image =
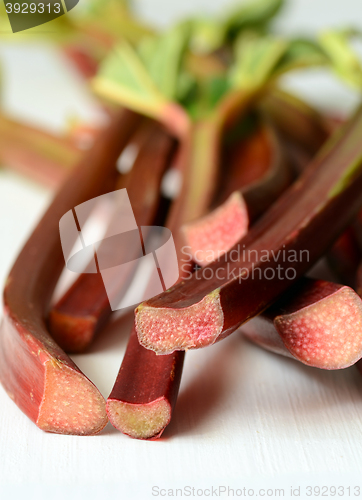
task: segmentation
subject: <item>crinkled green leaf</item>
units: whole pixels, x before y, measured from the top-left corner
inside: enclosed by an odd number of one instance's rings
[[[320,34],[319,39],[320,43],[330,60],[331,65],[334,70],[341,78],[354,87],[362,88],[362,68],[360,59],[352,48],[350,39],[353,32],[347,30],[343,31],[325,31]]]
[[[229,38],[234,38],[239,35],[242,30],[254,30],[260,32],[264,32],[268,24],[280,10],[283,6],[286,0],[252,0],[247,3],[243,3],[240,7],[235,8],[225,16],[221,15],[218,19],[207,18],[193,19],[192,25],[191,49],[198,53],[210,53],[222,47]]]
[[[264,28],[266,24],[270,22],[279,12],[285,3],[285,0],[253,0],[243,5],[231,13],[226,22],[228,31],[232,32],[236,32],[242,29],[250,28],[253,29],[259,29]]]
[[[317,66],[322,66],[328,64],[328,59],[325,53],[317,43],[311,40],[299,38],[301,39],[295,39],[290,41],[284,54],[275,69],[274,74],[279,75],[292,70]]]
[[[97,76],[94,81],[94,87],[97,92],[108,98],[131,108],[139,112],[158,119],[162,111],[167,104],[173,102],[183,102],[191,92],[195,82],[194,78],[183,68],[183,57],[187,48],[190,32],[190,27],[188,23],[182,23],[158,37],[145,37],[136,49],[126,43],[121,43],[103,63]]]
[[[164,105],[166,101],[156,86],[136,51],[125,41],[119,44],[110,54],[102,64],[98,73],[93,82],[93,86],[97,92],[105,97],[128,107],[143,114],[157,118],[159,114],[160,108]]]
[[[169,100],[174,100],[177,98],[178,86],[178,81],[183,57],[189,41],[190,33],[190,24],[186,22],[177,25],[160,36],[156,38],[145,38],[141,43],[139,47],[139,54],[149,74],[159,91]]]
[[[235,51],[235,63],[230,72],[230,84],[235,88],[247,90],[256,89],[264,85],[273,72],[284,55],[288,46],[286,41],[275,37],[269,36],[259,37],[252,33],[244,33],[237,41]]]

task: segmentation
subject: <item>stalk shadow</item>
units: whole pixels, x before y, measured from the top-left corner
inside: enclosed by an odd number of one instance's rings
[[[344,369],[336,370],[325,370],[305,365],[297,360],[269,352],[264,350],[247,339],[244,339],[249,348],[255,352],[254,356],[260,352],[264,359],[259,361],[265,365],[267,373],[273,373],[278,362],[278,373],[275,378],[280,385],[280,392],[281,396],[277,406],[277,414],[285,418],[292,406],[299,416],[308,418],[319,412],[350,405],[358,405],[362,409],[362,377],[355,365]],[[287,378],[280,378],[280,370],[285,371]],[[286,390],[289,398],[284,397]]]
[[[233,377],[235,363],[242,364],[242,346],[237,336],[233,336],[219,344],[205,349],[203,363],[199,365],[197,371],[187,383],[186,387],[182,387],[179,396],[175,409],[173,418],[162,437],[169,438],[185,434],[195,434],[200,435],[203,424],[219,413],[221,417],[224,411],[224,403],[231,397],[232,393],[240,382]],[[196,363],[196,356],[191,362]],[[186,370],[191,367],[186,363]]]

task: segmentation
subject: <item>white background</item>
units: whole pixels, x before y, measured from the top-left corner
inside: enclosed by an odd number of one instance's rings
[[[125,437],[109,425],[101,435],[94,437],[59,436],[43,433],[23,415],[0,387],[0,498],[73,498],[93,498],[110,495],[114,498],[152,498],[152,486],[175,489],[184,487],[209,488],[223,486],[234,488],[255,488],[255,496],[260,488],[285,488],[284,498],[291,498],[290,487],[301,487],[300,498],[307,498],[307,485],[342,485],[354,487],[362,484],[362,378],[354,368],[336,372],[320,371],[267,353],[248,343],[237,332],[216,346],[188,354],[178,402],[172,423],[158,442],[142,442]],[[99,111],[74,71],[50,46],[42,47],[34,43],[30,37],[27,46],[13,43],[11,36],[0,37],[0,59],[4,68],[2,104],[14,116],[54,131],[62,130],[69,116],[79,116],[92,122],[99,119]],[[0,282],[1,288],[12,261],[51,197],[52,193],[5,170],[0,170]],[[357,24],[362,28],[362,5],[360,0],[293,0],[279,24],[281,30],[288,33],[309,32],[324,26]],[[111,390],[127,341],[130,322],[117,324],[95,342],[90,354],[74,357],[76,363],[94,381],[106,398]],[[289,78],[287,83],[322,107],[347,112],[356,104],[357,96],[318,72],[306,76]],[[200,0],[136,0],[137,7],[148,19],[163,25],[179,15],[196,11],[218,12],[228,2]]]

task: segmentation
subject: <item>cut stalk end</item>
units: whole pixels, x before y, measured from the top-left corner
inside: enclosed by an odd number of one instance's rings
[[[329,370],[346,368],[357,362],[362,357],[362,304],[360,299],[354,291],[347,287],[343,287],[332,294],[322,298],[317,302],[307,306],[295,312],[276,317],[274,321],[275,326],[287,348],[293,356],[308,365]]]
[[[191,249],[190,251],[194,261],[202,267],[217,259],[227,252],[247,233],[249,225],[249,219],[247,207],[243,197],[240,192],[234,192],[223,204],[204,217],[193,222],[187,224],[183,227],[183,231],[186,243]]]
[[[215,343],[221,332],[223,327],[223,313],[220,302],[219,291],[218,289],[206,296],[198,303],[186,308],[155,308],[142,303],[136,310],[136,328],[139,342],[146,348],[152,350],[158,354],[162,355],[169,354],[177,350],[184,350],[201,348]]]
[[[97,318],[93,316],[72,316],[53,309],[49,315],[49,326],[52,336],[59,346],[67,353],[80,353],[84,352],[93,340],[97,322]]]
[[[141,404],[134,404],[113,399],[108,399],[107,404],[107,411],[110,422],[119,431],[136,439],[155,439],[159,438],[170,421],[171,417],[171,407],[169,403],[165,398],[162,397],[149,403]]]
[[[108,421],[104,399],[94,385],[81,374],[76,372],[69,367],[61,363],[57,363],[52,360],[45,363],[45,384],[43,398],[39,410],[38,418],[36,423],[41,430],[62,434],[89,435],[97,434],[104,428]]]

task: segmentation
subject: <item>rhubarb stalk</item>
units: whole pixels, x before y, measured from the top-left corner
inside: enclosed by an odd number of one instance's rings
[[[134,438],[141,439],[155,439],[159,438],[170,421],[177,399],[184,361],[184,353],[180,351],[161,358],[139,344],[135,329],[133,327],[120,370],[111,393],[107,400],[107,411],[109,419],[113,426],[122,432]],[[197,130],[192,142],[187,140],[183,145],[181,153],[181,167],[183,175],[183,183],[180,195],[173,203],[165,225],[173,232],[176,250],[180,255],[182,243],[178,229],[181,221],[187,216],[202,209],[200,201],[199,190],[191,196],[188,188],[191,184],[190,179],[195,170],[195,159],[203,165],[207,165],[210,152],[205,146],[205,129],[201,126]],[[208,196],[200,198],[208,200]],[[210,130],[206,127],[206,134]]]
[[[109,126],[98,139],[90,151],[85,154],[77,167],[57,195],[31,236],[18,257],[7,280],[4,292],[4,317],[0,331],[0,381],[9,395],[24,413],[42,430],[64,434],[94,434],[100,431],[107,423],[104,400],[96,388],[85,376],[74,363],[59,347],[48,333],[45,323],[45,318],[53,290],[64,264],[64,259],[59,239],[59,221],[63,215],[77,205],[101,194],[104,190],[121,150],[126,144],[138,120],[137,116],[127,111],[121,111],[115,116]]]
[[[349,287],[320,280],[315,280],[304,278],[273,305],[261,314],[251,320],[241,327],[241,331],[246,337],[267,350],[296,359],[307,365],[319,368],[331,370],[346,368],[357,362],[362,356],[362,302],[360,297]]]

